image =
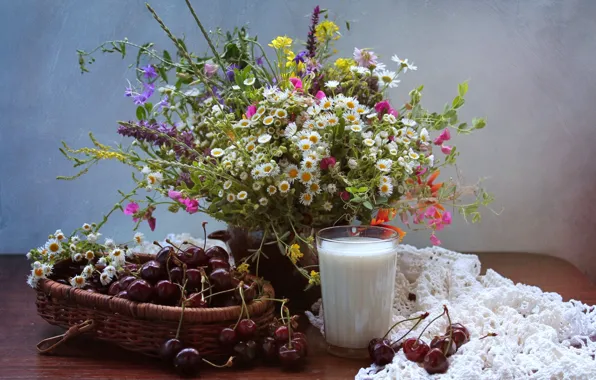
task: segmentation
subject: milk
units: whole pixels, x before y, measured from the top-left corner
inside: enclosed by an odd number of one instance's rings
[[[321,283],[324,311],[325,337],[328,344],[341,348],[356,349],[365,349],[372,338],[383,336],[391,325],[392,303],[394,292],[397,242],[373,238],[356,236],[357,237],[341,237],[330,240],[319,240],[317,249],[320,263]]]

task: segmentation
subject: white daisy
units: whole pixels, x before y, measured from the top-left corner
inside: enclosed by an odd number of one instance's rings
[[[151,171],[149,167],[148,166],[144,166],[141,171],[141,173],[145,174],[149,174]]]
[[[405,73],[409,70],[416,71],[417,69],[417,65],[416,67],[412,61],[412,63],[408,62],[408,59],[404,59],[401,63],[401,65]]]
[[[95,257],[95,255],[93,251],[89,250],[85,252],[85,258],[88,260],[93,260]]]
[[[345,113],[344,113],[343,117],[348,124],[352,124],[360,122],[360,116],[357,112],[353,111],[349,111]]]
[[[262,206],[266,206],[268,203],[268,199],[264,197],[263,197],[259,199],[259,204]]]
[[[75,253],[72,255],[72,259],[74,262],[78,262],[82,261],[83,257],[84,256],[80,253]]]
[[[397,87],[400,82],[400,80],[396,78],[399,76],[395,72],[386,70],[382,70],[377,72],[377,76],[380,84],[389,88],[393,88]]]
[[[333,209],[333,205],[329,202],[327,201],[322,204],[322,208],[326,211],[331,211]]]
[[[402,124],[406,126],[411,127],[415,126],[417,123],[416,121],[408,118],[402,118],[401,120]]]
[[[269,162],[258,165],[257,168],[262,174],[262,176],[274,176],[278,174],[279,172],[279,167],[273,162]]]
[[[287,111],[281,108],[275,110],[275,116],[278,118],[282,119],[287,117]]]
[[[334,114],[330,114],[326,116],[326,124],[329,126],[334,126],[338,124],[339,122],[339,118]]]
[[[97,262],[97,265],[102,266],[106,267],[107,261],[105,257],[101,257]]]
[[[349,111],[354,111],[358,108],[359,104],[359,103],[355,98],[351,97],[345,97],[347,98],[343,99],[343,103],[346,109],[351,110]]]
[[[334,80],[330,80],[332,81],[328,81],[325,83],[325,87],[332,89],[336,88],[339,84],[339,82]]]
[[[143,243],[144,239],[144,234],[140,232],[136,232],[138,233],[135,233],[133,238],[135,242],[139,245]]]
[[[236,198],[235,194],[229,193],[226,198],[228,202],[232,203],[234,202]]]
[[[398,154],[398,150],[394,147],[389,147],[389,153],[394,156]]]
[[[103,272],[100,276],[100,280],[101,284],[105,286],[111,283],[112,279],[107,273]]]
[[[308,139],[303,139],[298,142],[298,146],[301,151],[305,152],[310,150],[312,146],[312,142]]]
[[[39,267],[33,268],[31,274],[36,280],[38,280],[46,277],[46,276],[42,267],[40,265]]]
[[[243,181],[245,181],[248,177],[248,173],[246,172],[242,172],[240,175],[240,179]]]
[[[362,126],[359,124],[354,124],[350,126],[351,131],[359,133],[360,132],[362,132]]]
[[[70,280],[71,287],[72,286],[76,288],[81,288],[85,286],[86,284],[86,280],[83,276],[79,275],[78,275],[74,277]]]
[[[226,180],[223,185],[223,189],[227,190],[228,189],[232,186],[232,181],[230,180]]]
[[[256,147],[257,146],[253,143],[255,142],[249,142],[245,147],[245,148],[249,153],[254,151]]]
[[[245,200],[247,198],[248,194],[246,191],[240,191],[237,195],[237,199],[240,200]]]
[[[116,245],[113,239],[109,238],[106,238],[104,242],[104,245],[108,248],[115,248],[116,246]]]
[[[42,264],[41,268],[42,268],[44,275],[47,276],[51,275],[53,270],[53,265],[49,264]]]
[[[224,155],[224,150],[220,148],[215,148],[211,150],[211,156],[218,158]]]
[[[433,167],[434,165],[434,155],[430,155],[427,157],[428,161],[428,166]]]
[[[118,265],[123,265],[125,261],[125,253],[123,249],[119,248],[114,248],[110,253],[110,257],[115,264]]]
[[[325,110],[332,110],[334,105],[334,100],[331,98],[324,98],[319,105],[320,109]]]
[[[379,190],[379,195],[384,196],[389,196],[392,194],[393,190],[393,185],[390,183],[381,183],[378,188]]]
[[[273,185],[269,185],[267,188],[267,192],[269,195],[273,195],[277,192],[277,188],[274,186]]]
[[[76,235],[72,237],[71,240],[72,243],[76,244],[81,241],[80,240],[79,236]]]
[[[62,246],[60,242],[56,239],[51,239],[45,244],[44,248],[47,249],[48,253],[53,253],[54,255],[62,252]]]
[[[290,184],[289,182],[284,180],[285,181],[281,181],[278,186],[280,193],[286,194],[285,193],[289,192],[290,188]]]
[[[91,277],[93,274],[95,269],[94,265],[90,264],[86,266],[85,266],[81,274],[82,277],[87,278]]]
[[[36,288],[38,283],[38,279],[36,279],[33,275],[29,275],[27,278],[26,283],[32,288]]]
[[[307,206],[311,204],[314,197],[311,193],[305,192],[300,195],[300,203],[306,206]]]
[[[284,131],[284,136],[288,138],[292,137],[297,131],[297,127],[295,123],[293,122],[287,125]]]
[[[413,151],[411,147],[408,152],[409,159],[416,160],[420,157],[419,154]]]
[[[428,130],[426,128],[422,128],[420,132],[420,134],[419,138],[422,143],[427,144],[429,143],[430,139]]]
[[[316,160],[312,160],[314,159],[307,157],[302,161],[301,166],[302,170],[311,172],[316,170],[317,168],[317,164]]]
[[[273,116],[271,115],[267,115],[263,120],[263,124],[269,126],[267,125],[271,125],[274,121],[275,120]]]
[[[312,182],[312,183],[308,185],[307,190],[310,193],[314,195],[315,194],[317,194],[321,192],[321,188],[318,182]]]
[[[360,115],[364,115],[370,112],[370,110],[366,107],[362,105],[359,105],[355,110],[356,113]]]
[[[247,78],[243,81],[244,85],[248,86],[252,86],[255,82],[255,78],[254,77],[250,77],[248,78]]]
[[[353,170],[354,168],[355,170],[358,166],[358,163],[355,159],[351,158],[348,161],[348,167]]]
[[[150,187],[157,185],[163,181],[163,177],[162,173],[156,172],[152,172],[154,173],[149,173],[147,176],[147,182]]]
[[[373,139],[367,138],[363,140],[363,143],[367,146],[372,147],[375,143],[375,141]]]
[[[252,187],[254,191],[259,191],[262,187],[262,183],[260,182],[257,182],[253,183]]]
[[[324,129],[328,126],[326,117],[319,117],[315,122],[315,124],[316,128],[320,129]]]
[[[370,73],[370,71],[368,68],[360,66],[352,66],[350,69],[351,71],[362,75]]]
[[[59,228],[54,234],[55,239],[59,240],[57,241],[62,241],[66,239],[65,235],[63,233]]]
[[[375,113],[370,113],[366,116],[368,120],[369,119],[372,119],[377,117],[377,114]]]
[[[132,250],[134,249],[128,248],[125,253],[125,256],[128,258],[132,258],[135,254],[136,253]]]
[[[288,165],[285,171],[286,174],[288,178],[288,181],[291,183],[296,179],[299,177],[299,170],[297,166],[292,164],[293,165]]]
[[[261,144],[264,144],[270,141],[272,137],[272,136],[266,133],[259,136],[257,141]]]
[[[316,128],[316,125],[314,121],[312,120],[309,120],[305,121],[302,127],[304,129],[308,130],[312,130]]]
[[[392,181],[390,177],[386,176],[382,176],[380,180],[380,183],[391,183]]]
[[[337,191],[337,187],[336,185],[332,183],[327,185],[326,191],[331,194],[335,194]]]
[[[302,170],[301,169],[299,176],[299,180],[302,184],[307,185],[308,185],[314,181],[315,179],[316,178],[314,173],[308,171]]]
[[[245,129],[250,127],[253,123],[253,120],[243,119],[241,120],[240,120],[232,126],[235,128]]]

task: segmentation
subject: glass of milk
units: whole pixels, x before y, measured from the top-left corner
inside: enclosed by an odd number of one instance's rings
[[[320,267],[322,297],[324,310],[324,330],[329,352],[335,355],[354,358],[367,357],[367,347],[370,340],[384,336],[391,324],[392,308],[394,293],[396,260],[399,237],[398,233],[388,228],[368,226],[340,226],[321,229],[316,236],[316,243]]]

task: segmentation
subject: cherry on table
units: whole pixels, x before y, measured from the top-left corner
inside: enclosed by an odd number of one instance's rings
[[[424,342],[415,338],[409,338],[404,341],[402,346],[404,354],[408,360],[415,362],[422,362],[426,354],[430,351],[430,347]]]
[[[241,341],[234,346],[233,350],[235,354],[237,363],[242,366],[248,366],[253,365],[257,356],[257,344],[253,340],[245,342]]]
[[[174,283],[167,280],[160,280],[155,286],[155,293],[157,300],[161,303],[171,305],[176,304],[180,298],[181,294],[180,288]]]
[[[218,339],[220,344],[225,347],[230,347],[234,346],[237,342],[237,334],[235,330],[231,328],[225,328],[221,330],[221,331]]]
[[[221,268],[225,269],[229,271],[231,267],[229,263],[229,262],[222,260],[218,258],[211,258],[213,259],[209,259],[209,261],[208,265],[210,270]]]
[[[308,346],[307,342],[304,338],[298,337],[293,337],[291,340],[292,346],[296,348],[301,357],[306,357],[308,354]]]
[[[167,362],[171,362],[178,353],[184,348],[183,343],[178,339],[174,338],[168,340],[164,342],[160,348],[159,355],[161,359]]]
[[[437,348],[433,348],[426,354],[423,361],[423,365],[426,371],[430,374],[445,373],[449,367],[449,363],[446,357],[441,350]]]
[[[374,360],[373,355],[373,350],[376,344],[383,342],[385,342],[389,345],[389,341],[385,339],[381,338],[373,338],[369,343],[367,349],[368,347],[369,358],[370,356],[371,360]]]
[[[388,341],[383,340],[375,344],[372,351],[372,358],[373,362],[377,365],[385,365],[392,362],[395,354]]]
[[[283,369],[297,369],[303,364],[304,360],[297,348],[288,344],[285,344],[279,347],[278,354]]]
[[[152,260],[143,264],[140,270],[140,274],[141,278],[149,282],[154,283],[158,281],[163,278],[164,272],[164,268],[158,261]]]
[[[266,363],[271,364],[277,363],[278,359],[278,345],[276,341],[273,337],[264,337],[261,345],[261,349],[263,357]]]
[[[456,330],[454,329],[452,333],[452,338],[457,348],[458,348],[469,341],[469,337],[461,330]]]
[[[173,361],[174,367],[178,373],[182,376],[187,376],[189,377],[199,375],[202,359],[199,353],[196,349],[192,348],[184,348],[175,356]]]
[[[241,319],[236,327],[236,331],[238,335],[239,339],[247,341],[253,339],[257,331],[257,325],[253,320],[249,319]]]
[[[437,348],[444,352],[446,351],[446,357],[453,355],[457,351],[457,347],[454,341],[450,340],[448,336],[435,336],[432,340],[430,346],[431,349]]]
[[[143,279],[137,279],[130,283],[127,289],[127,292],[130,299],[139,302],[146,302],[152,298],[153,292],[153,287],[148,282]]]

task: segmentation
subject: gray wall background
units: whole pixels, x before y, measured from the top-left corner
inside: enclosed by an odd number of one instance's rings
[[[503,212],[499,217],[487,211],[481,225],[468,225],[459,217],[452,228],[439,235],[447,248],[462,251],[524,251],[545,253],[566,258],[596,279],[596,261],[593,254],[596,241],[594,194],[596,179],[594,156],[596,108],[596,0],[468,0],[352,1],[330,0],[321,2],[339,20],[351,20],[352,28],[337,46],[343,53],[351,54],[353,46],[373,48],[387,63],[394,52],[415,61],[420,70],[404,76],[401,85],[391,94],[396,104],[405,100],[410,89],[419,84],[426,84],[425,105],[431,109],[438,109],[455,94],[457,83],[470,79],[470,91],[462,117],[487,116],[488,128],[474,135],[455,138],[461,152],[459,168],[469,183],[486,176],[486,185],[497,198],[495,209]],[[57,149],[62,138],[74,147],[88,146],[87,131],[91,130],[104,143],[119,142],[115,121],[134,117],[134,106],[122,96],[127,78],[133,78],[133,72],[117,56],[101,56],[89,75],[79,75],[75,49],[89,49],[106,40],[126,37],[138,43],[154,41],[158,47],[171,49],[170,43],[139,0],[50,1],[34,0],[0,0],[0,150],[0,253],[23,252],[44,242],[47,234],[60,227],[67,232],[85,222],[96,220],[119,199],[115,188],[129,189],[131,183],[128,169],[115,163],[103,163],[75,182],[56,181],[55,176],[75,173]],[[248,24],[264,42],[279,34],[305,37],[313,1],[195,1],[200,16],[209,28]],[[177,35],[185,34],[190,47],[202,50],[206,47],[183,1],[152,0],[153,6]],[[145,223],[141,230],[156,239],[170,232],[190,232],[198,235],[204,215],[170,215],[165,211],[158,214],[157,230],[151,235]],[[130,218],[119,214],[104,228],[104,235],[123,240],[130,238],[132,225]],[[428,235],[409,234],[407,242],[420,246],[428,245]],[[213,222],[211,230],[224,226]]]

